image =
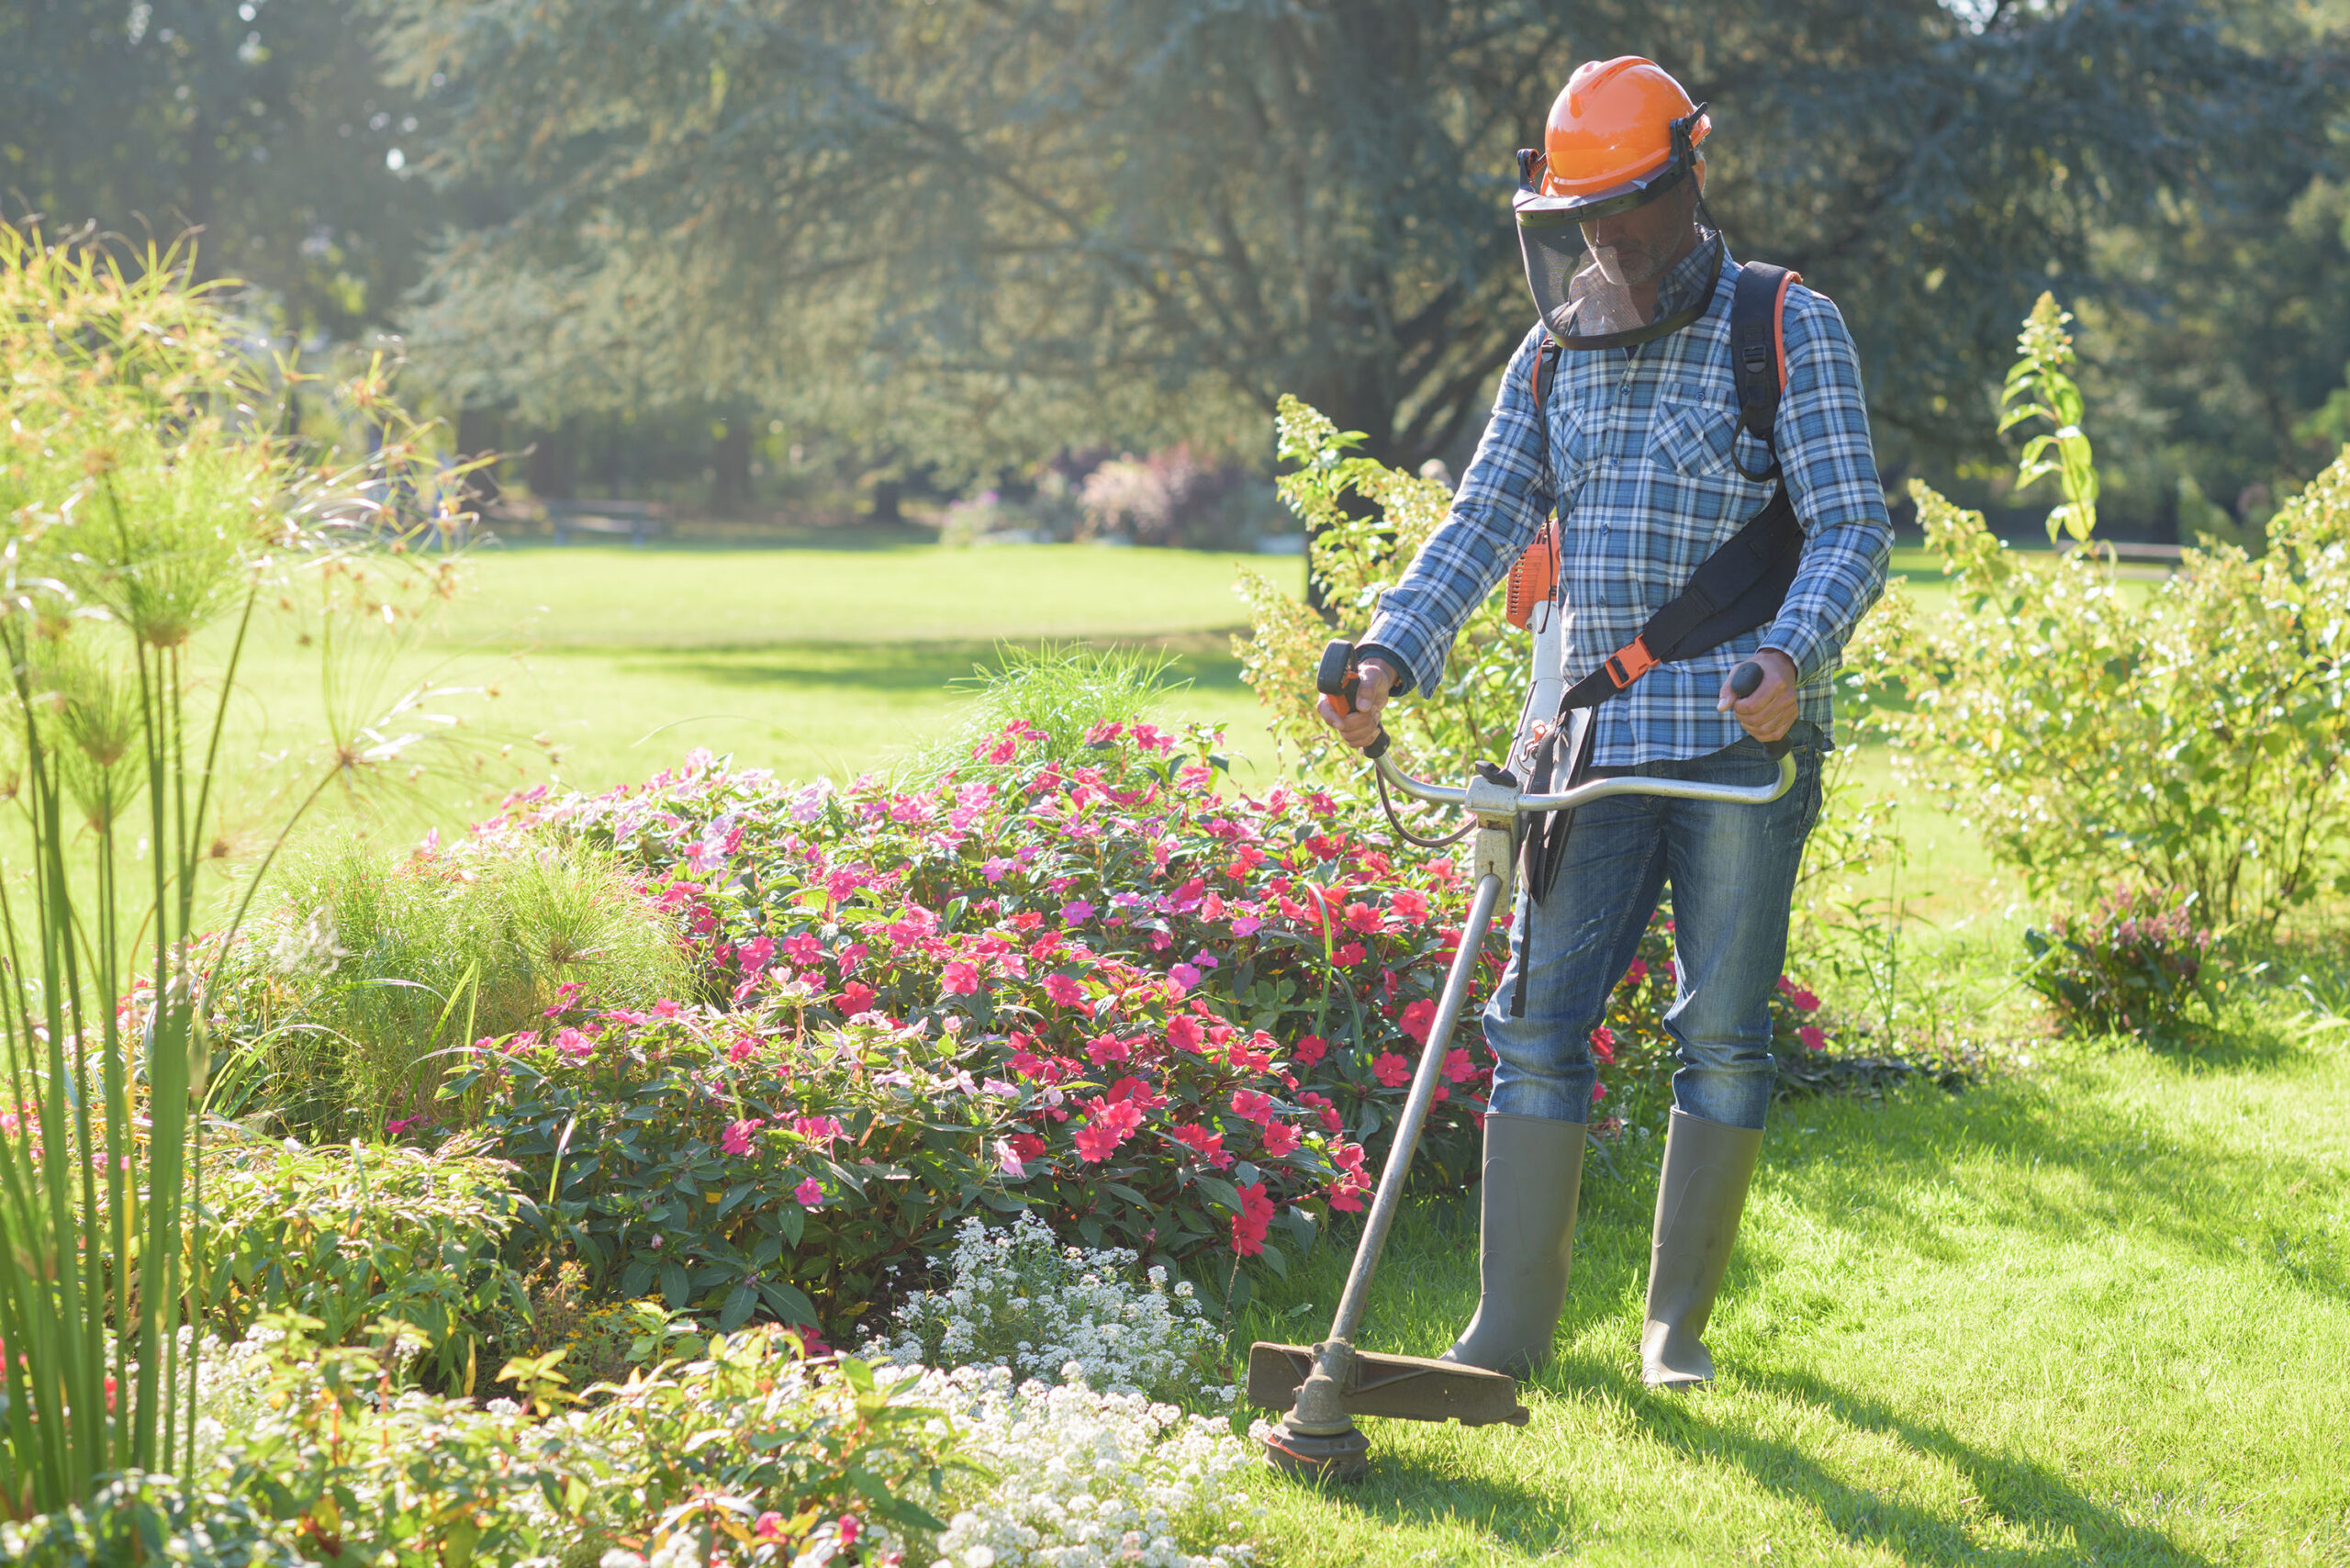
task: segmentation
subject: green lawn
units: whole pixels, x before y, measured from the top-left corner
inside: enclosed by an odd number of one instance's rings
[[[1024,547],[954,551],[923,544],[876,543],[858,548],[726,550],[522,547],[477,556],[473,591],[453,611],[442,641],[447,648],[523,654],[522,667],[501,682],[506,702],[564,748],[565,779],[592,789],[642,778],[700,745],[792,774],[848,776],[882,761],[952,718],[953,683],[992,660],[998,644],[1072,639],[1169,647],[1192,688],[1171,705],[1182,715],[1227,722],[1243,749],[1263,750],[1254,696],[1240,683],[1227,637],[1245,619],[1232,588],[1237,565],[1297,577],[1296,560],[1087,547]]]
[[[2339,1384],[2350,1341],[2350,1048],[2309,1040],[2272,987],[2199,1060],[2139,1047],[2023,1045],[2031,1059],[1956,1098],[1936,1091],[1782,1106],[1713,1339],[1726,1382],[1696,1398],[1652,1398],[1638,1387],[1633,1359],[1654,1174],[1633,1148],[1589,1182],[1575,1283],[1556,1366],[1529,1394],[1535,1422],[1519,1433],[1379,1425],[1372,1484],[1326,1495],[1266,1478],[1270,1560],[1292,1564],[1574,1559],[1610,1562],[2350,1563],[2350,1401]],[[1192,682],[1174,711],[1228,723],[1242,751],[1266,749],[1225,641],[1241,618],[1228,559],[1191,554],[1061,547],[959,552],[850,535],[817,549],[521,548],[487,554],[437,641],[453,678],[495,679],[494,723],[561,745],[563,780],[594,788],[643,778],[700,745],[792,775],[869,768],[953,718],[952,682],[1006,643],[1075,638],[1169,647]],[[1924,901],[1923,946],[2004,976],[2015,947],[2017,888],[1948,818],[1904,810],[1912,857],[1879,891]],[[1364,1340],[1378,1349],[1440,1351],[1473,1303],[1474,1216],[1442,1202],[1406,1213]],[[272,634],[253,665],[263,696],[240,734],[278,746],[317,728],[305,653]],[[1234,1336],[1309,1339],[1323,1330],[1344,1257],[1326,1248],[1304,1277],[1252,1303]],[[1896,562],[1930,609],[1945,599],[1935,570],[1910,552]],[[1856,766],[1883,782],[1886,758],[1863,752]],[[478,808],[443,791],[442,815]],[[1296,561],[1248,563],[1294,577]]]
[[[1696,1396],[1650,1395],[1637,1381],[1637,1347],[1654,1176],[1632,1157],[1623,1180],[1587,1179],[1575,1274],[1555,1366],[1526,1394],[1533,1422],[1520,1431],[1369,1421],[1374,1477],[1353,1493],[1266,1482],[1276,1560],[1288,1564],[1507,1562],[1553,1558],[1601,1563],[2350,1563],[2350,1049],[2300,1041],[2273,1016],[2237,1019],[2227,1047],[2201,1063],[2136,1045],[2042,1047],[2043,1060],[1958,1096],[1924,1089],[1881,1104],[1841,1099],[1781,1104],[1710,1340],[1725,1378]],[[1431,1204],[1408,1215],[1382,1272],[1363,1344],[1438,1355],[1474,1307],[1475,1222],[1465,1204]],[[1251,1303],[1236,1337],[1312,1340],[1325,1329],[1345,1259],[1325,1249],[1310,1279]]]

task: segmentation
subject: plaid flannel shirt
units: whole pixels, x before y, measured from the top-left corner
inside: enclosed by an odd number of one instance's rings
[[[1765,467],[1769,454],[1741,427],[1730,358],[1729,321],[1738,263],[1725,257],[1708,312],[1684,330],[1628,350],[1562,352],[1544,410],[1537,411],[1528,380],[1544,333],[1531,330],[1505,371],[1494,413],[1443,522],[1381,603],[1362,644],[1399,666],[1410,689],[1439,693],[1448,653],[1459,631],[1556,510],[1561,529],[1561,595],[1569,681],[1581,678],[1636,636],[1649,615],[1679,592],[1697,566],[1769,500],[1773,488],[1740,473]],[[1734,666],[1763,646],[1784,651],[1797,670],[1799,711],[1832,745],[1832,676],[1852,630],[1882,593],[1892,542],[1852,339],[1834,304],[1798,284],[1787,292],[1785,323],[1787,378],[1774,429],[1776,456],[1805,536],[1797,573],[1775,621],[1693,658],[1659,666],[1595,711],[1592,763],[1605,767],[1703,756],[1734,744],[1744,733],[1733,713],[1716,711],[1722,683]],[[1685,306],[1710,260],[1701,245],[1660,286],[1658,316]]]

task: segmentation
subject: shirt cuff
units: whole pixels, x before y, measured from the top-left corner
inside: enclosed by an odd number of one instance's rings
[[[1797,687],[1807,684],[1822,672],[1827,659],[1827,641],[1815,631],[1798,622],[1781,620],[1773,623],[1760,644],[1760,649],[1774,649],[1785,655],[1796,666]]]
[[[1375,656],[1385,662],[1397,672],[1400,679],[1390,694],[1391,699],[1403,697],[1420,687],[1407,657],[1390,644],[1365,640],[1356,645],[1356,662],[1358,666],[1365,659]]]

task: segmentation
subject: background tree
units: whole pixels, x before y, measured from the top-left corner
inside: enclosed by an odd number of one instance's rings
[[[82,0],[11,0],[0,21],[0,202],[13,217],[37,212],[55,235],[92,223],[132,239],[170,241],[196,228],[198,277],[240,276],[283,304],[291,330],[342,342],[381,324],[420,274],[425,247],[440,229],[441,195],[412,174],[425,106],[381,80],[364,16],[333,0],[153,0],[106,6]]]
[[[1996,384],[2012,320],[2052,278],[2075,297],[2098,294],[2101,227],[2175,228],[2264,200],[2317,168],[2333,77],[2309,54],[2269,50],[2193,0],[1998,6],[1970,15],[1931,0],[1679,3],[1394,0],[1242,7],[1195,0],[386,0],[388,57],[446,124],[435,166],[451,178],[500,177],[516,195],[508,221],[467,234],[442,254],[416,321],[421,340],[487,388],[621,386],[655,398],[740,394],[889,429],[923,452],[984,465],[1077,438],[1136,441],[1208,433],[1256,446],[1279,395],[1293,390],[1368,435],[1371,454],[1406,465],[1450,450],[1482,420],[1494,370],[1529,323],[1507,211],[1512,148],[1535,137],[1550,97],[1576,60],[1633,50],[1659,58],[1715,106],[1714,202],[1740,251],[1792,263],[1842,303],[1859,331],[1890,457],[1947,464],[1980,449],[1984,387]]]

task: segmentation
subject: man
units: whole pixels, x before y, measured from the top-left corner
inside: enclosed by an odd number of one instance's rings
[[[1354,747],[1368,745],[1392,697],[1437,691],[1457,632],[1556,509],[1561,532],[1560,600],[1571,681],[1598,667],[1784,485],[1801,526],[1793,577],[1774,619],[1692,657],[1656,665],[1593,712],[1586,774],[1627,773],[1731,784],[1769,783],[1777,772],[1762,744],[1789,739],[1798,767],[1794,788],[1768,807],[1617,796],[1574,813],[1548,895],[1518,900],[1509,963],[1483,1022],[1496,1064],[1485,1136],[1480,1307],[1448,1359],[1521,1374],[1545,1362],[1567,1287],[1584,1135],[1596,1081],[1589,1041],[1669,881],[1674,917],[1676,997],[1665,1019],[1679,1061],[1657,1208],[1642,1350],[1644,1381],[1663,1387],[1709,1383],[1715,1368],[1701,1338],[1735,1238],[1774,1084],[1768,998],[1783,969],[1792,889],[1819,801],[1820,756],[1831,743],[1831,674],[1855,622],[1881,593],[1891,542],[1852,344],[1834,305],[1800,286],[1782,296],[1783,392],[1768,445],[1742,428],[1729,323],[1739,273],[1702,203],[1707,116],[1652,62],[1629,56],[1579,67],[1554,105],[1518,210],[1530,284],[1541,317],[1505,372],[1493,416],[1443,524],[1381,605],[1360,647],[1360,701],[1343,720],[1326,699],[1322,713]],[[1729,676],[1750,659],[1764,672],[1759,688],[1738,699]],[[1579,238],[1591,260],[1557,248]]]

